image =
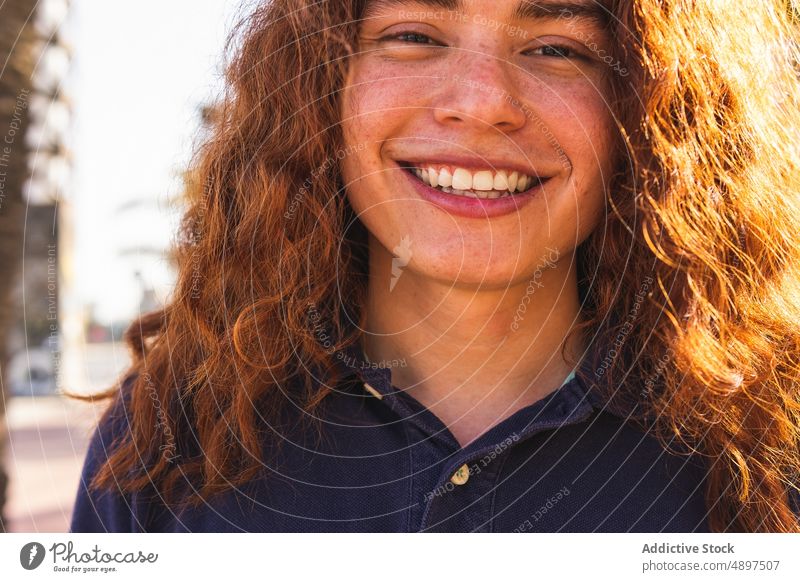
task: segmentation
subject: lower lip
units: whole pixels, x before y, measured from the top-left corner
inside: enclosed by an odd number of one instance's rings
[[[468,197],[454,194],[449,194],[426,184],[409,171],[398,164],[399,168],[422,198],[451,214],[468,218],[489,218],[501,216],[517,212],[523,207],[532,201],[549,180],[537,185],[522,193],[495,199],[485,199]]]

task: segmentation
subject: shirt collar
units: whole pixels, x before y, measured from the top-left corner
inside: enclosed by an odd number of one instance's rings
[[[587,352],[570,375],[563,382],[558,390],[566,389],[577,394],[584,399],[596,410],[609,413],[626,420],[637,417],[640,412],[638,403],[625,406],[612,397],[622,392],[618,389],[609,395],[600,370],[605,371],[600,365],[610,350],[594,344]],[[357,378],[361,388],[376,397],[381,398],[400,391],[392,385],[392,369],[399,363],[385,362],[369,362],[365,357],[359,343],[356,342],[335,353],[337,364],[345,375]]]

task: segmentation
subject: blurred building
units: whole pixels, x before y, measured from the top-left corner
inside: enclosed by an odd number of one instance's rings
[[[9,393],[50,393],[54,391],[59,357],[58,325],[60,236],[65,233],[58,226],[58,215],[65,206],[61,201],[69,173],[70,159],[66,138],[68,131],[71,107],[63,86],[69,67],[71,49],[58,30],[69,10],[69,0],[15,0],[0,4],[0,58],[4,64],[0,82],[0,131],[3,135],[0,150],[0,372],[3,376],[0,382],[0,455],[5,451],[8,434],[5,418]],[[0,531],[5,531],[5,510],[8,476],[3,463],[0,467]]]
[[[38,395],[51,394],[56,391],[56,374],[60,352],[59,346],[58,301],[58,212],[56,204],[31,204],[26,207],[23,246],[23,265],[17,283],[12,292],[11,301],[16,306],[8,340],[10,355],[7,377],[12,395]]]
[[[29,49],[36,58],[30,74],[30,92],[26,103],[27,123],[20,130],[20,143],[24,144],[28,172],[22,191],[23,212],[22,217],[21,266],[9,301],[14,307],[8,331],[7,346],[9,357],[6,376],[12,395],[55,393],[57,386],[56,380],[60,358],[59,293],[62,268],[70,264],[61,260],[69,255],[69,223],[62,219],[69,214],[69,198],[66,194],[70,176],[71,156],[68,146],[71,104],[64,86],[72,52],[60,29],[69,9],[68,0],[48,0],[31,4],[34,41]]]

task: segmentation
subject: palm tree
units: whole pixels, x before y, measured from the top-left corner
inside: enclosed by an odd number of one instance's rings
[[[22,255],[23,189],[29,176],[27,147],[23,136],[28,124],[28,100],[33,91],[32,76],[36,62],[38,39],[33,23],[37,0],[11,0],[0,4],[0,455],[3,451],[8,432],[4,422],[8,383],[4,378],[8,356],[6,343],[13,310],[9,299],[19,268]],[[8,476],[4,468],[0,463],[0,532],[6,531],[3,515],[7,488]]]

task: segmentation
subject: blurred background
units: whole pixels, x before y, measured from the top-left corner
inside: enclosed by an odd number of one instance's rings
[[[225,37],[242,9],[237,0],[136,0],[8,0],[0,3],[0,516],[0,531],[66,532],[88,440],[104,405],[85,404],[60,395],[63,390],[88,394],[112,386],[129,361],[120,335],[137,314],[156,308],[169,297],[174,275],[167,256],[182,209],[182,191],[186,166],[220,95]]]

